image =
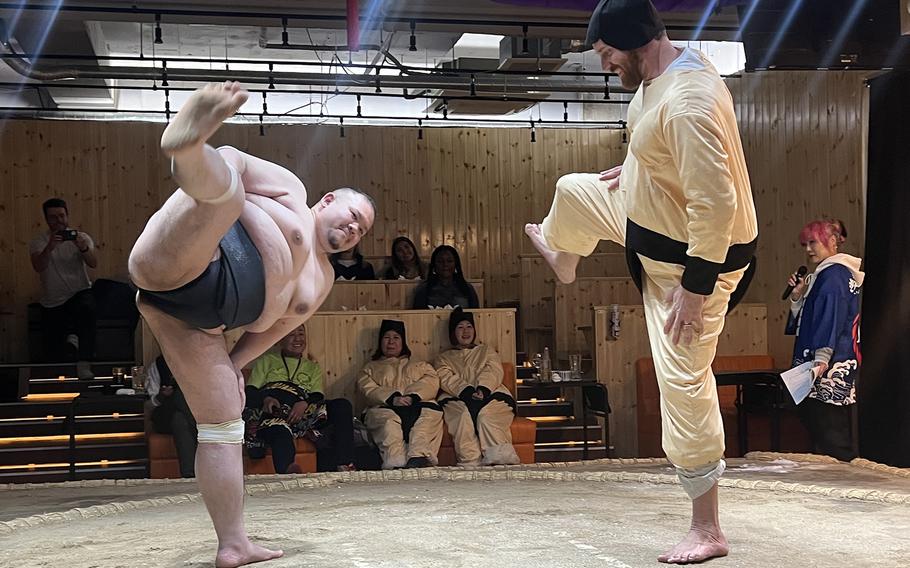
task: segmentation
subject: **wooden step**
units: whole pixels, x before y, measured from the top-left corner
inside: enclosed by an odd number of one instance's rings
[[[90,443],[84,442],[77,444],[74,450],[70,450],[68,443],[58,441],[53,445],[7,446],[0,448],[0,466],[19,466],[33,464],[69,463],[72,459],[78,462],[115,461],[145,459],[147,455],[147,448],[144,438],[122,439],[107,442],[94,440]]]
[[[66,416],[49,415],[43,418],[8,419],[0,421],[0,440],[7,438],[22,437],[49,436],[69,434],[69,426],[66,420]],[[111,415],[88,418],[80,418],[75,422],[75,434],[93,434],[125,432],[144,432],[144,416],[140,414],[122,414],[115,418]]]
[[[573,406],[571,402],[551,402],[532,404],[519,402],[517,406],[517,415],[527,417],[552,416],[573,416]]]
[[[105,467],[100,465],[84,465],[76,468],[75,478],[71,477],[69,467],[39,468],[28,470],[0,470],[0,483],[42,483],[61,482],[75,480],[102,479],[141,479],[147,477],[147,460],[135,460],[125,464],[110,464]]]
[[[583,440],[584,434],[584,430],[581,425],[577,425],[559,424],[560,425],[538,425],[536,432],[536,441],[540,443],[563,442]],[[587,427],[587,436],[589,440],[600,440],[603,436],[603,428],[598,424],[589,424]]]
[[[583,449],[580,445],[576,447],[558,448],[535,449],[535,462],[558,462],[581,461],[583,458]],[[590,445],[588,451],[588,459],[599,459],[607,457],[607,452],[603,445],[594,446]]]

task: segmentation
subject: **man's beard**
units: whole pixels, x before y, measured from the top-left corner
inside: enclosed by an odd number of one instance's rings
[[[634,90],[638,88],[643,81],[643,78],[640,71],[640,59],[638,51],[632,51],[628,53],[627,66],[623,68],[623,74],[621,77],[621,83],[624,88]]]

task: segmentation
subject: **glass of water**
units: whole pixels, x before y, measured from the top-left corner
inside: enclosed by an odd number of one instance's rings
[[[576,379],[581,376],[581,354],[569,354],[569,369],[571,377]]]
[[[133,366],[131,369],[131,378],[132,388],[137,391],[144,391],[146,386],[146,374],[144,366]]]

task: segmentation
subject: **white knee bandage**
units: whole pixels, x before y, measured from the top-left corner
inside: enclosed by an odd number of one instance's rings
[[[725,461],[721,459],[717,463],[709,464],[701,468],[691,469],[677,468],[677,475],[684,489],[690,498],[694,500],[707,492],[719,479],[723,474],[725,470]]]
[[[245,422],[240,418],[217,424],[197,424],[197,439],[199,443],[238,444],[242,444],[244,440]]]
[[[223,194],[216,198],[210,199],[201,199],[198,201],[208,204],[215,205],[222,204],[230,200],[238,190],[240,185],[240,179],[237,171],[229,162],[225,161],[226,164],[230,172],[230,186]]]

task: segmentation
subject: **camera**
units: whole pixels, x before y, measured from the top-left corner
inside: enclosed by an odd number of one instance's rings
[[[79,231],[72,229],[67,229],[65,230],[60,230],[57,234],[61,236],[64,241],[72,241],[76,240]]]

